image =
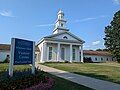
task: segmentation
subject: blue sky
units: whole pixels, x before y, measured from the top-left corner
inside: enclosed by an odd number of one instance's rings
[[[103,37],[104,39],[104,27],[108,25],[112,19],[113,16],[116,11],[120,10],[120,0],[0,0],[0,43],[7,44],[5,43],[10,44],[11,40],[12,37],[21,38],[31,40],[38,42],[44,36],[52,34],[52,30],[54,29],[53,23],[54,24],[57,17],[57,13],[60,8],[64,11],[66,20],[67,20],[67,26],[70,30],[70,32],[71,32],[82,39],[85,40],[84,49],[91,49],[104,48],[103,42],[104,43]]]

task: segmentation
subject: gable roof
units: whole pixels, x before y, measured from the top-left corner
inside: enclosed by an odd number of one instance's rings
[[[45,39],[51,39],[55,37],[56,36],[62,35],[63,34],[67,34],[71,36],[79,41],[83,43],[85,43],[85,41],[84,41],[73,34],[67,31],[65,32],[63,32],[51,35],[43,37],[43,38],[39,43],[38,41],[38,45],[40,43]],[[56,40],[57,40],[57,39],[56,38]],[[67,41],[67,40],[66,39],[66,41]]]
[[[87,50],[83,50],[83,54],[86,55],[91,55],[104,56],[112,56],[112,54],[106,51],[95,51]]]

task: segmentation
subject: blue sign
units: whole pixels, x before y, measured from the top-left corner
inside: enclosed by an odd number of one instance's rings
[[[15,38],[14,52],[14,65],[18,65],[27,64],[32,64],[33,58],[33,41],[24,40]]]

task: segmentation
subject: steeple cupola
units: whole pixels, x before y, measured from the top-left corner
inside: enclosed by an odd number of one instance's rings
[[[64,18],[64,14],[62,10],[59,10],[58,14],[57,15],[57,19],[55,25],[55,27],[53,31],[53,34],[57,34],[57,33],[69,31],[66,27],[66,22],[67,22]]]
[[[64,15],[63,11],[60,10],[58,13],[58,18],[59,20],[63,20],[64,19]]]

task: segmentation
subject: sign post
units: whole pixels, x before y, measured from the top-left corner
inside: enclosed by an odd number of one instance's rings
[[[32,74],[35,74],[35,42],[33,42],[33,55],[32,68]]]
[[[11,41],[11,47],[10,51],[11,49],[10,53],[11,53],[9,66],[9,76],[12,77],[13,75],[13,65],[14,55],[14,51],[15,39],[12,38]]]
[[[32,64],[32,74],[35,74],[35,42],[21,39],[13,38],[12,37],[11,44],[11,57],[9,65],[9,74],[12,78],[13,74],[13,65],[21,65],[28,64]]]

